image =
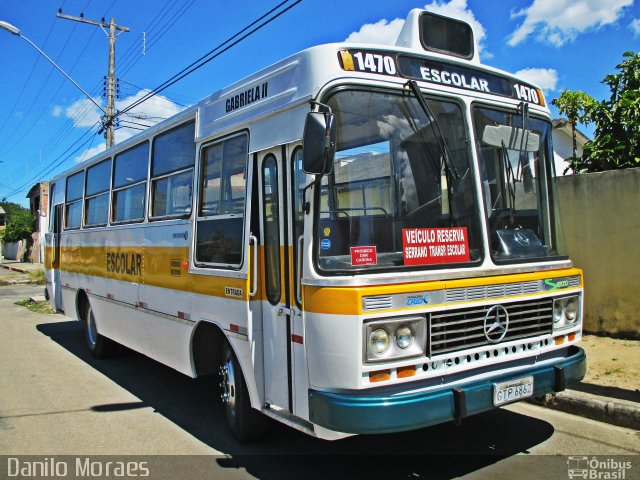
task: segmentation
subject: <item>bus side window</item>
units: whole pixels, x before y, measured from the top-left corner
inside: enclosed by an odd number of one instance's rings
[[[86,227],[93,226],[103,226],[108,224],[109,191],[111,182],[111,158],[102,162],[92,166],[87,169],[85,195],[85,213],[84,224]]]
[[[82,217],[82,201],[84,185],[84,170],[68,177],[66,183],[65,208],[64,225],[65,229],[75,229],[80,228]]]
[[[195,122],[190,122],[157,136],[153,142],[153,148],[151,168],[151,217],[189,216],[191,212],[192,198],[193,169],[195,161]]]
[[[241,134],[204,147],[201,157],[202,164],[199,183],[198,214],[196,225],[195,263],[202,265],[216,265],[237,268],[242,264],[246,184],[246,167],[248,148],[248,135]]]
[[[149,143],[145,142],[115,156],[113,180],[112,217],[112,222],[131,222],[144,220],[145,214],[145,207],[146,185],[148,165]]]

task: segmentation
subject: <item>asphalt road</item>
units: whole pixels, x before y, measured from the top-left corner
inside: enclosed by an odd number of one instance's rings
[[[293,478],[466,478],[525,479],[529,478],[566,479],[572,460],[565,456],[595,457],[611,466],[610,458],[632,462],[632,468],[626,468],[624,479],[640,478],[640,433],[524,403],[514,405],[468,419],[459,427],[449,424],[402,434],[355,437],[336,442],[323,442],[279,424],[270,423],[265,439],[258,444],[238,445],[227,428],[214,377],[193,380],[130,350],[115,359],[96,361],[87,354],[80,325],[61,315],[40,315],[13,304],[17,300],[42,293],[42,286],[0,286],[0,456],[0,478],[8,478],[10,457],[21,455],[44,455],[52,462],[73,462],[89,457],[97,462],[126,459],[145,463],[152,478],[259,478],[270,479]],[[128,457],[96,457],[124,454]],[[71,468],[65,478],[73,478]]]

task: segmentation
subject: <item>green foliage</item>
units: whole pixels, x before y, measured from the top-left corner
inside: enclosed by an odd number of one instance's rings
[[[596,125],[594,139],[584,146],[582,157],[576,157],[574,132],[574,156],[569,159],[573,173],[593,172],[636,167],[640,167],[640,53],[626,52],[623,56],[625,60],[615,67],[619,73],[607,75],[602,82],[610,87],[611,93],[610,99],[601,102],[591,101],[582,96],[582,92],[565,92],[551,103],[557,106],[561,114],[566,114],[570,122],[592,122]]]
[[[585,123],[589,118],[591,112],[597,103],[597,101],[584,92],[566,90],[561,93],[559,98],[552,100],[551,103],[557,107],[560,114],[566,115],[572,130],[572,137],[573,155],[567,159],[569,165],[564,173],[571,169],[575,173],[579,172],[580,159],[577,155],[577,148],[576,129],[578,123]]]
[[[11,202],[0,202],[0,208],[1,206],[4,210],[6,214],[7,218],[7,222],[9,222],[11,218],[15,213],[26,210],[26,209],[18,204]]]
[[[609,85],[612,93],[609,100],[598,103],[594,108],[591,114],[591,119],[596,125],[595,138],[585,146],[582,160],[587,171],[600,171],[636,167],[640,167],[640,53],[627,52],[623,55],[626,60],[616,67],[619,73],[607,75],[602,82]]]
[[[2,241],[6,243],[19,241],[20,240],[29,238],[33,231],[34,220],[29,211],[19,206],[19,205],[7,202],[0,203],[7,214],[7,226],[1,234]]]

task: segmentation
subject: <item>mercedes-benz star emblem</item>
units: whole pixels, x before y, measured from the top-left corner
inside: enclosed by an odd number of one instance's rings
[[[494,305],[486,312],[484,319],[484,335],[490,343],[498,343],[502,341],[507,334],[509,323],[509,318],[507,310],[502,305]]]

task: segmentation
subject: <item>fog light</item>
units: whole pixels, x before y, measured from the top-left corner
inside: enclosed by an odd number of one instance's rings
[[[413,340],[413,332],[409,326],[405,324],[403,324],[396,329],[395,336],[395,340],[398,347],[402,349],[406,349],[412,344]]]
[[[372,353],[379,355],[385,353],[388,349],[390,344],[388,332],[383,328],[378,328],[371,333],[370,338],[370,344]]]

